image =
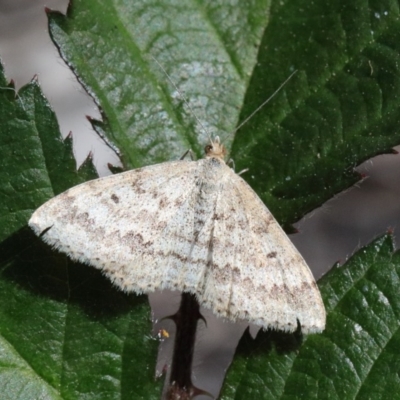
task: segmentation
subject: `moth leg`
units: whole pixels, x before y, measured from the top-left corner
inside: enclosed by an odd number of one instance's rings
[[[235,170],[235,164],[233,159],[231,158],[230,158],[227,163],[229,165],[230,163],[232,169]],[[247,167],[246,169],[244,169],[238,173],[237,174],[237,175],[241,175],[249,170]]]
[[[241,175],[246,172],[249,171],[249,168],[246,168],[242,170],[236,175]]]

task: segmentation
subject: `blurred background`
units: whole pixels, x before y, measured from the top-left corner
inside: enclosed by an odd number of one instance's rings
[[[101,120],[100,114],[95,104],[77,81],[73,74],[60,57],[48,34],[44,6],[65,13],[68,4],[68,0],[49,0],[45,3],[41,0],[0,0],[0,57],[4,65],[7,79],[14,81],[17,89],[27,83],[36,75],[46,96],[57,115],[63,137],[73,132],[75,156],[79,166],[91,151],[96,167],[101,177],[110,173],[106,164],[120,165],[118,157],[103,142],[93,130],[86,116]],[[374,157],[356,168],[365,178],[353,187],[333,198],[295,224],[299,233],[289,236],[306,260],[317,279],[327,272],[336,262],[343,263],[359,248],[391,228],[395,234],[400,217],[400,158],[398,154]],[[226,366],[232,356],[232,348],[245,328],[245,324],[233,328],[231,324],[222,324],[208,315],[208,329],[200,329],[198,351],[201,361],[195,360],[196,372],[195,382],[200,388],[202,379],[214,380],[217,387],[224,373],[210,373],[209,367],[203,367],[208,357],[216,365],[221,357],[220,364]],[[172,314],[179,304],[179,294],[170,293],[170,309],[158,309],[157,305],[160,301],[157,295],[151,297],[155,319]],[[171,350],[172,340],[167,340],[161,353],[158,367],[159,373],[167,361]],[[173,334],[173,324],[166,321],[163,326]],[[162,325],[156,325],[155,332],[159,330]]]

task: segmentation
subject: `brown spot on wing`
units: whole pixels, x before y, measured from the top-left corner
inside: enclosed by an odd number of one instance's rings
[[[117,205],[119,202],[119,197],[117,195],[113,194],[111,196],[111,200],[113,200]]]

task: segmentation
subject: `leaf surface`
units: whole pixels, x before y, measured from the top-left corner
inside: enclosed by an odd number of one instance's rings
[[[2,211],[0,235],[4,239],[0,245],[0,386],[2,399],[69,399],[86,398],[119,399],[123,398],[158,399],[161,388],[154,378],[154,365],[158,343],[152,338],[149,308],[145,296],[125,295],[113,288],[100,272],[86,266],[74,264],[63,255],[56,253],[43,243],[25,225],[32,212],[45,201],[66,188],[95,177],[95,172],[90,157],[77,172],[73,155],[71,137],[62,142],[56,119],[36,81],[22,88],[16,97],[14,91],[8,89],[1,69],[0,107],[3,111],[0,121],[1,185],[0,207]]]
[[[335,268],[319,282],[328,314],[326,331],[319,335],[309,335],[298,348],[299,337],[268,332],[259,333],[255,345],[250,338],[243,338],[236,357],[227,376],[222,397],[223,400],[256,398],[261,399],[373,399],[396,398],[400,389],[398,352],[400,348],[400,300],[398,295],[400,287],[400,253],[393,253],[392,237],[387,235],[359,250],[344,266]]]

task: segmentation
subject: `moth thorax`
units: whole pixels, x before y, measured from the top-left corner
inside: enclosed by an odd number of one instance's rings
[[[220,140],[218,136],[214,140],[210,140],[210,144],[209,144],[205,147],[205,151],[206,157],[215,157],[224,160],[224,159],[226,155],[226,150],[224,146],[220,142]]]

